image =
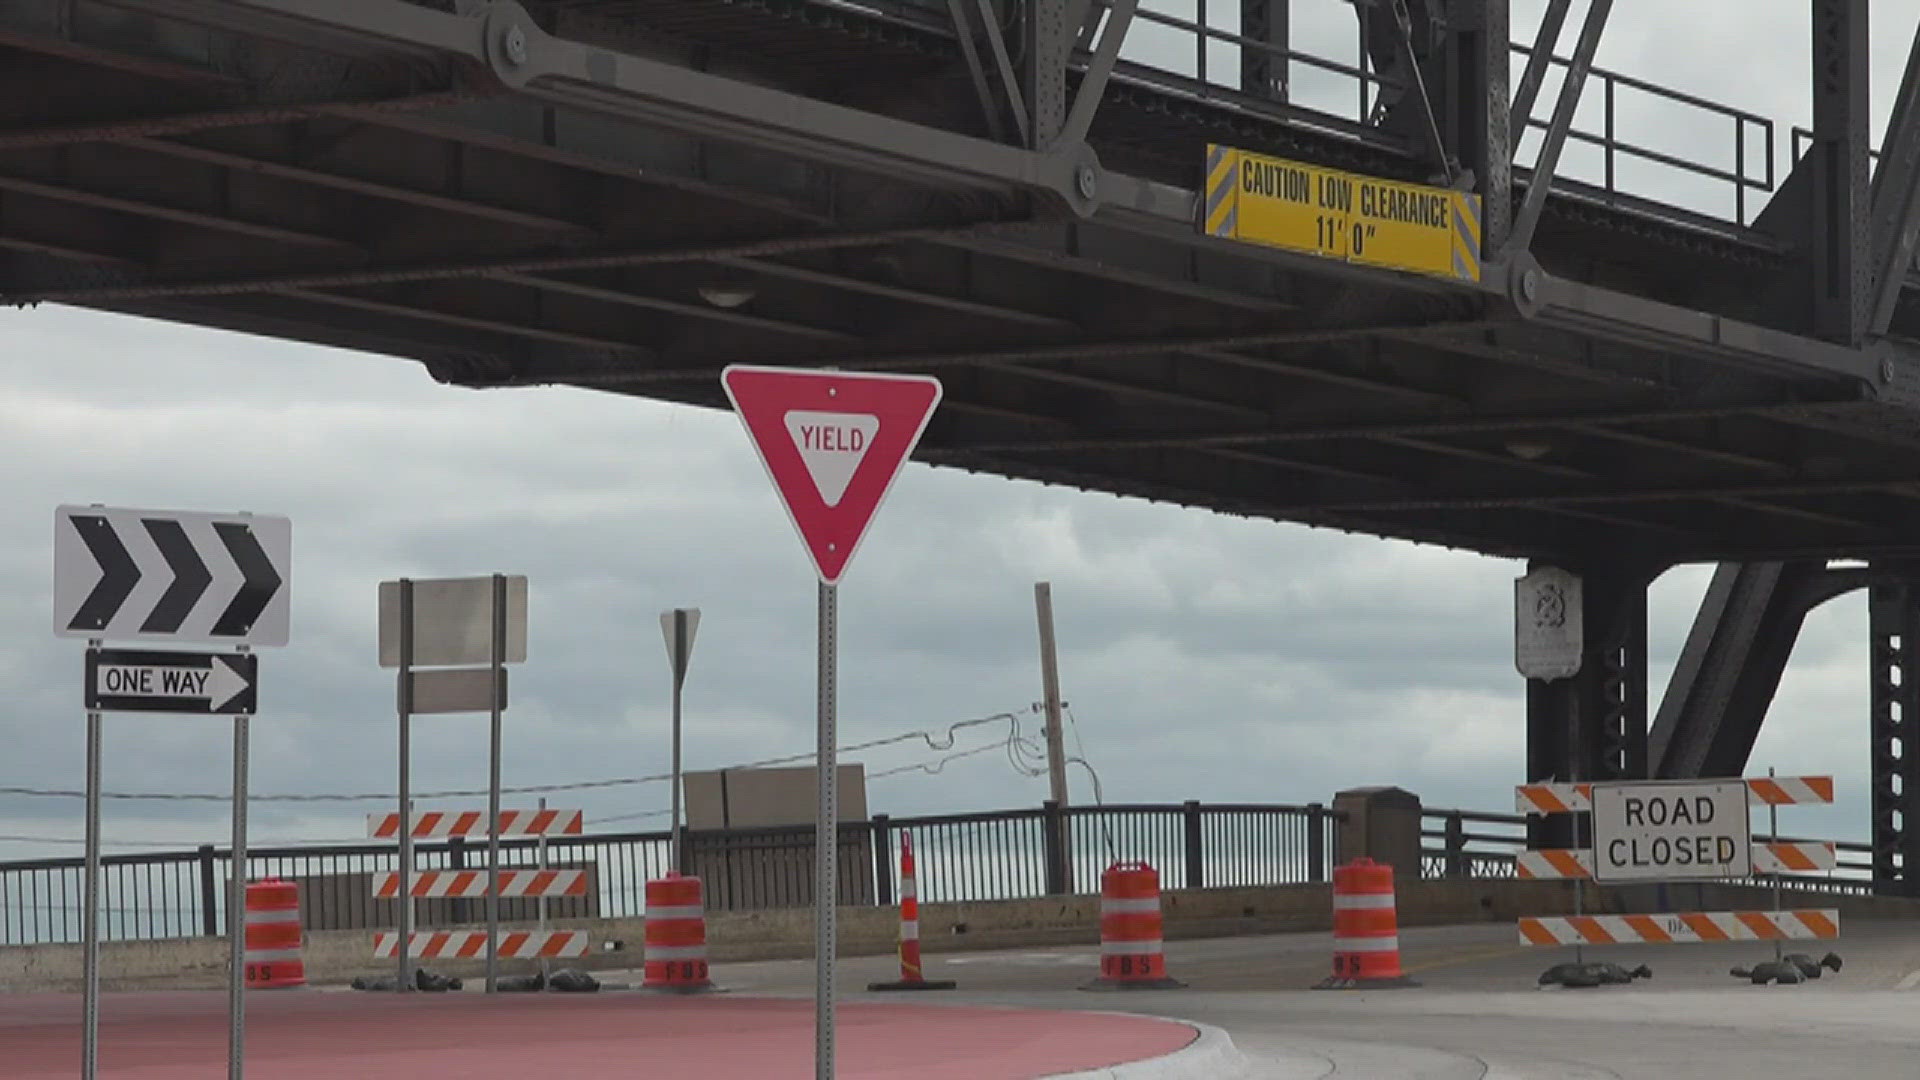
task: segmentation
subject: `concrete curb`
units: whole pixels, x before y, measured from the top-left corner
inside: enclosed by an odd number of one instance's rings
[[[1169,1017],[1148,1017],[1185,1025],[1198,1031],[1197,1038],[1187,1046],[1171,1054],[1147,1060],[1063,1074],[1050,1074],[1042,1080],[1228,1080],[1245,1075],[1253,1064],[1233,1043],[1227,1032],[1219,1028],[1189,1020]],[[1129,1013],[1105,1013],[1142,1018],[1145,1014]]]

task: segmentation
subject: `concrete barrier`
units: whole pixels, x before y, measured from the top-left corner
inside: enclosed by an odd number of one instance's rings
[[[927,903],[920,906],[923,948],[929,956],[963,951],[1098,943],[1098,897],[1091,895],[970,903]],[[1327,884],[1167,891],[1162,896],[1165,938],[1175,940],[1268,933],[1325,931],[1331,929],[1331,889]],[[1519,916],[1569,914],[1574,910],[1572,881],[1429,880],[1401,882],[1397,888],[1399,922],[1403,927],[1515,921]],[[102,979],[109,989],[224,987],[227,945],[223,938],[195,938],[102,943]],[[805,908],[708,914],[709,957],[715,964],[812,956],[813,912]],[[1587,888],[1588,913],[1614,913],[1765,908],[1772,902],[1768,887],[1706,884],[1629,889]],[[82,984],[82,951],[79,945],[0,946],[0,990],[77,990]],[[359,975],[390,975],[395,965],[371,957],[371,931],[309,931],[304,954],[309,983],[339,985]],[[593,970],[639,966],[644,920],[636,918],[550,921],[552,927],[589,930],[595,950],[589,957],[554,964]],[[839,911],[839,955],[884,955],[894,952],[899,915],[894,907],[852,907]],[[1910,918],[1920,913],[1920,901],[1795,891],[1785,896],[1784,905],[1835,907],[1847,918]],[[427,964],[434,971],[466,978],[484,977],[484,960]],[[535,970],[533,962],[500,961],[505,975]],[[619,951],[602,951],[608,941],[625,944]]]

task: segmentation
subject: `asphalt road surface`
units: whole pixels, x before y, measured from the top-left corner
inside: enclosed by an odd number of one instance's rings
[[[1920,922],[1843,920],[1840,941],[1789,943],[1788,951],[1840,954],[1843,970],[1794,986],[1757,986],[1729,975],[1729,968],[1772,958],[1770,943],[1607,947],[1586,949],[1586,958],[1652,967],[1652,979],[1585,990],[1539,987],[1538,974],[1573,951],[1520,947],[1511,923],[1402,930],[1402,962],[1419,987],[1382,991],[1315,991],[1310,988],[1330,972],[1330,936],[1310,934],[1172,942],[1167,947],[1169,973],[1190,985],[1179,990],[1102,993],[1079,989],[1097,972],[1097,945],[942,955],[937,940],[927,940],[926,977],[957,980],[958,991],[912,993],[915,1001],[1129,1011],[1198,1021],[1223,1028],[1256,1064],[1246,1078],[1353,1077],[1434,1080],[1643,1080],[1920,1077]],[[715,965],[715,982],[734,993],[811,996],[813,965],[811,960]],[[891,957],[840,960],[838,985],[844,1000],[902,997],[865,991],[866,983],[898,977]]]

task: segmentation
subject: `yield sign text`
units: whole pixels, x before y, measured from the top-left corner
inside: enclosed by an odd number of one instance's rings
[[[898,472],[912,452],[941,397],[941,384],[932,377],[759,367],[734,365],[723,371],[723,383],[824,583],[838,582]]]

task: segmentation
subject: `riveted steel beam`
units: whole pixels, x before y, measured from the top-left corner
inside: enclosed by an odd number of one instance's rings
[[[1917,31],[1893,108],[1877,172],[1873,178],[1868,231],[1874,245],[1871,256],[1873,288],[1867,332],[1876,338],[1886,335],[1920,245],[1920,31]]]
[[[1553,178],[1604,28],[1612,6],[1612,0],[1591,0],[1538,157],[1531,174],[1525,199],[1516,215],[1505,249],[1509,256],[1530,249],[1534,232],[1545,206]]]
[[[1534,105],[1549,67],[1571,5],[1571,0],[1548,0],[1520,81],[1513,91],[1511,114],[1523,129],[1531,116]]]
[[[1811,213],[1807,250],[1812,269],[1812,330],[1825,339],[1856,346],[1865,336],[1873,243],[1869,231],[1869,0],[1812,0],[1812,56],[1813,136],[1807,159],[1811,164]]]
[[[1241,92],[1259,99],[1283,103],[1289,101],[1290,57],[1290,0],[1240,0],[1240,33],[1251,41],[1241,46]]]
[[[1877,390],[1885,388],[1912,362],[1909,358],[1894,359],[1713,314],[1555,277],[1535,267],[1515,271],[1515,300],[1538,321],[1625,342],[1647,345],[1673,353],[1742,361],[1792,375],[1820,375],[1848,379]]]
[[[1092,214],[1104,196],[1133,207],[1147,194],[1137,181],[1104,176],[1087,148],[1065,146],[1049,154],[972,137],[548,34],[519,4],[499,0],[468,17],[394,0],[366,0],[350,5],[324,0],[139,0],[141,6],[203,21],[224,21],[260,33],[301,40],[311,34],[357,54],[384,49],[436,57],[461,69],[484,68],[502,86],[548,102],[644,122],[677,131],[794,155],[808,160],[881,173],[941,188],[1035,196],[1060,212]],[[1066,55],[1062,52],[1058,76],[1063,81]],[[1062,48],[1069,51],[1073,36],[1067,33]]]

